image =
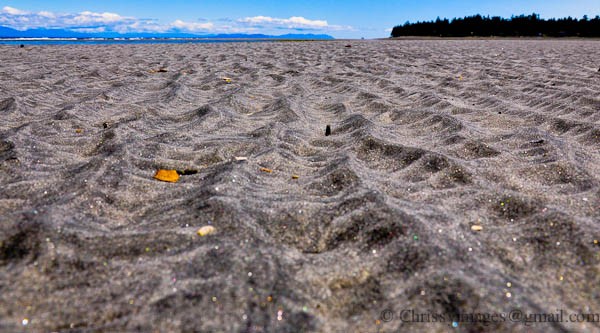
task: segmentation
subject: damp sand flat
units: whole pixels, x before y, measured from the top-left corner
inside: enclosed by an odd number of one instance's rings
[[[600,82],[600,41],[417,40],[393,41],[212,44],[0,47],[0,331],[61,331],[344,332],[447,331],[455,315],[469,313],[507,313],[516,307],[530,313],[578,313],[599,312],[600,224]],[[458,323],[461,331],[561,332],[567,330],[589,332],[600,329],[599,323],[543,323],[528,326],[509,321]],[[408,323],[380,315],[385,309],[443,315],[443,323]],[[152,179],[157,169],[199,170],[173,184]],[[202,226],[213,225],[218,232],[201,238],[195,232]],[[325,125],[331,125],[331,136],[325,136]]]

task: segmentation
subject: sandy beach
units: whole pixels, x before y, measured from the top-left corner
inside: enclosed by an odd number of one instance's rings
[[[600,314],[600,40],[396,40],[145,45],[0,46],[0,332],[19,332],[589,332],[600,331],[600,320],[569,320],[569,315]],[[158,169],[188,171],[174,183],[153,179]],[[555,314],[563,311],[563,321],[526,323],[531,314]],[[197,232],[202,226],[214,226],[214,233],[200,237]]]

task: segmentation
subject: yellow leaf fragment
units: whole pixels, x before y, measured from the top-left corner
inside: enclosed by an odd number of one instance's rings
[[[167,182],[177,182],[179,178],[179,175],[176,170],[169,170],[159,169],[154,176],[155,179]]]

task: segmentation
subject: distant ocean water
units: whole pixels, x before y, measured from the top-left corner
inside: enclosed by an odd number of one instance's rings
[[[277,40],[275,39],[178,39],[155,39],[151,38],[147,39],[143,38],[120,39],[98,38],[88,39],[66,38],[0,38],[0,45],[77,45],[91,45],[114,44],[173,44],[196,43],[228,43],[251,42],[272,42]]]

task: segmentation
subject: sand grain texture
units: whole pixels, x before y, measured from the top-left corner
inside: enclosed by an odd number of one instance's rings
[[[507,313],[516,307],[526,312],[600,312],[599,246],[593,241],[600,239],[600,82],[598,41],[419,40],[389,41],[331,42],[216,44],[0,47],[0,331],[60,331],[341,332],[449,331],[450,318],[460,313]],[[457,332],[555,332],[600,330],[599,323],[551,323],[527,325],[508,321],[496,323],[460,323]],[[444,323],[406,323],[398,319],[381,321],[382,310],[440,313],[447,317]],[[157,170],[199,170],[169,184],[152,178]],[[217,232],[200,238],[197,229],[211,224]],[[331,125],[331,135],[325,136],[326,125]]]

